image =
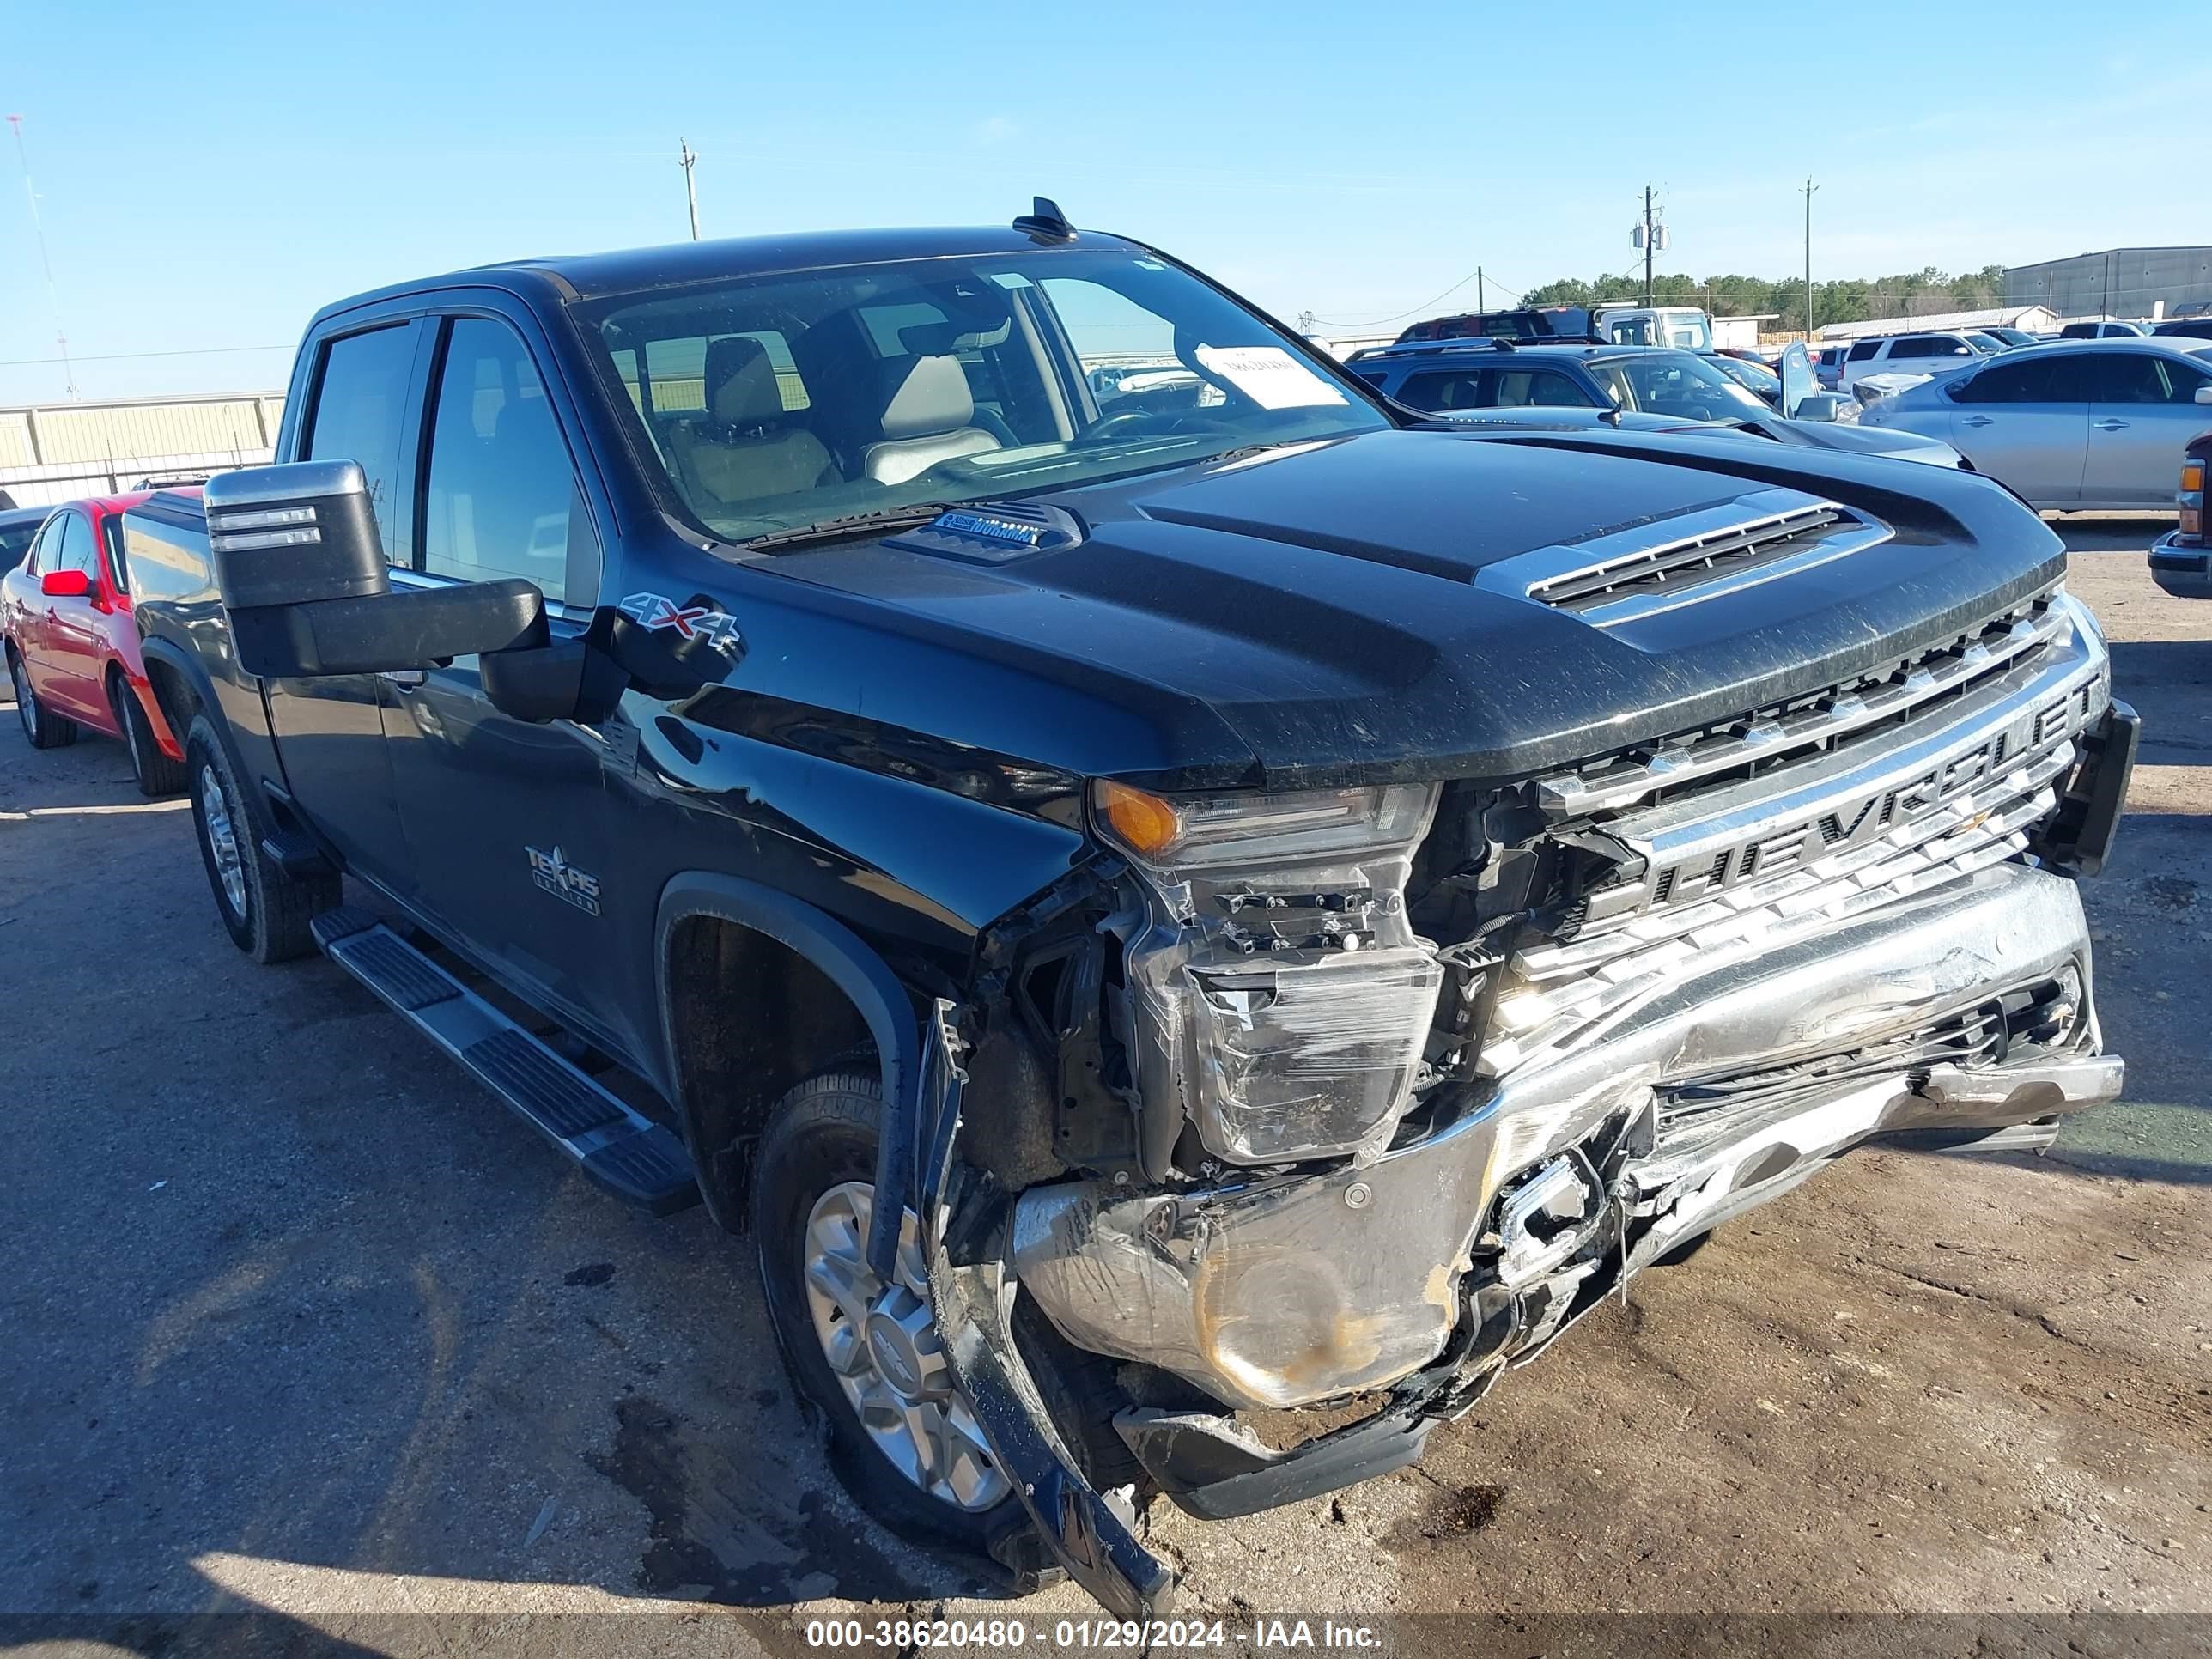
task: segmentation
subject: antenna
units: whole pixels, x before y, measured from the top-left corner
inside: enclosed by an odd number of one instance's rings
[[[690,150],[686,141],[679,137],[679,164],[684,173],[690,220],[690,240],[696,242],[700,240],[699,222],[693,170],[698,159],[696,153]]]
[[[73,400],[78,396],[65,336],[62,327],[60,311],[38,204],[39,198],[30,172],[21,131],[21,115],[11,112],[6,118],[13,131],[23,175],[50,303],[57,329],[57,342],[64,367],[67,396]]]
[[[1079,233],[1052,199],[1040,196],[1033,198],[1033,209],[1030,214],[1016,217],[1012,222],[1013,228],[1043,240],[1073,241]]]

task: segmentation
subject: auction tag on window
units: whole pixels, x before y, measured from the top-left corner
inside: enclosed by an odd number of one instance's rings
[[[1265,409],[1273,410],[1344,404],[1348,402],[1342,392],[1279,346],[1254,346],[1227,348],[1200,346],[1196,354],[1200,365],[1225,380]]]

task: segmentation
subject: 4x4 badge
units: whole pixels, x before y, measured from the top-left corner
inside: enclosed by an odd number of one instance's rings
[[[725,654],[734,656],[742,649],[743,640],[733,617],[702,603],[680,606],[663,595],[641,592],[623,598],[617,608],[650,631],[672,630],[681,639],[702,638]]]
[[[535,884],[593,917],[600,914],[599,878],[568,864],[558,845],[549,853],[526,845],[525,848]]]

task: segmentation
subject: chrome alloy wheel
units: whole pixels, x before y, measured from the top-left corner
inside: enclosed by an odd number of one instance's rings
[[[243,922],[246,914],[246,890],[242,860],[233,818],[222,784],[210,765],[202,764],[198,790],[202,815],[225,898],[234,915]]]
[[[827,1361],[868,1436],[894,1466],[930,1496],[968,1512],[988,1510],[1010,1496],[1011,1486],[994,1458],[969,1403],[957,1391],[940,1348],[929,1304],[914,1213],[902,1216],[896,1282],[886,1285],[866,1265],[866,1247],[872,1210],[872,1185],[849,1181],[824,1192],[807,1217],[803,1251],[806,1293],[812,1322]]]
[[[11,654],[9,665],[20,720],[27,738],[36,742],[39,735],[40,712],[31,690],[26,667],[21,657]]]

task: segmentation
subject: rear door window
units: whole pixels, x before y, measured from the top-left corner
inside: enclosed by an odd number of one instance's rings
[[[1875,357],[1880,350],[1882,343],[1878,340],[1856,342],[1849,349],[1848,361],[1859,362]]]
[[[1555,370],[1543,369],[1499,368],[1492,371],[1492,403],[1496,406],[1593,407],[1595,401],[1568,376]]]
[[[1490,406],[1482,387],[1483,370],[1433,371],[1408,376],[1396,395],[1398,400],[1417,409],[1434,412]]]
[[[412,561],[408,539],[410,524],[399,473],[406,401],[418,336],[418,323],[411,321],[337,338],[325,346],[305,459],[352,459],[362,467],[387,562],[404,566]]]

